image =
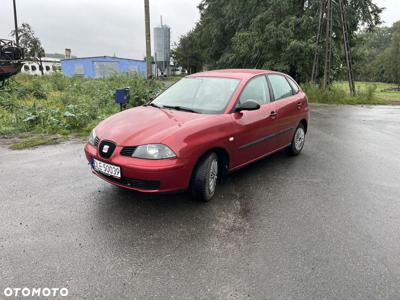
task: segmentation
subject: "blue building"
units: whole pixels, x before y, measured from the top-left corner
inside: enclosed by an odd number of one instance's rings
[[[61,63],[62,70],[65,76],[71,77],[74,76],[79,76],[87,78],[101,78],[109,76],[118,73],[126,73],[137,72],[145,76],[147,72],[146,66],[146,62],[143,60],[139,60],[122,58],[106,56],[102,56],[96,57],[75,58],[62,60]]]

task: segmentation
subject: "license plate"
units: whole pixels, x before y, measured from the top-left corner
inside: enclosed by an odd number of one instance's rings
[[[120,167],[102,162],[95,159],[93,159],[93,168],[97,171],[106,175],[111,176],[117,178],[121,178],[121,171]]]

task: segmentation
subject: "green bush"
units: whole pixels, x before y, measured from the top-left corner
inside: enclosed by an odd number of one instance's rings
[[[377,98],[375,94],[377,87],[375,84],[371,84],[360,86],[356,86],[357,93],[355,97],[351,97],[349,93],[349,89],[344,83],[340,83],[334,84],[327,89],[321,89],[319,85],[311,83],[307,83],[302,86],[308,96],[310,102],[314,103],[335,104],[348,104],[352,105],[363,104],[371,105],[378,104],[385,104],[385,102],[378,98]]]
[[[100,79],[69,78],[59,74],[48,76],[36,77],[20,74],[11,79],[8,85],[0,91],[0,135],[24,132],[51,133],[59,133],[63,134],[74,132],[90,131],[97,123],[110,115],[119,111],[119,107],[114,101],[115,90],[119,88],[130,87],[131,97],[128,108],[140,105],[148,101],[165,86],[156,80],[147,80],[134,72],[133,74],[117,75],[108,78]]]

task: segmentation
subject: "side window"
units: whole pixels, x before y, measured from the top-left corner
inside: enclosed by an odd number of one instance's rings
[[[293,95],[293,92],[291,87],[285,77],[281,75],[269,75],[268,77],[271,83],[273,91],[275,98],[275,100],[279,100]]]
[[[288,79],[289,83],[291,86],[295,94],[297,94],[300,90],[296,82],[292,79],[288,77],[287,76],[287,81]]]
[[[271,101],[270,96],[268,85],[265,76],[260,76],[251,80],[246,86],[241,95],[239,99],[240,102],[243,102],[247,100],[253,100],[257,102],[258,104],[262,105]]]

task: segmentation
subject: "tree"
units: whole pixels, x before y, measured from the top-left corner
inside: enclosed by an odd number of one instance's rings
[[[400,89],[400,22],[398,22],[393,25],[393,33],[391,45],[388,51],[386,66],[387,71],[393,83],[396,83]]]
[[[201,48],[199,40],[199,36],[193,30],[186,35],[181,38],[178,45],[172,50],[171,55],[176,65],[181,66],[186,69],[189,74],[197,72],[203,69],[204,65],[204,59]]]
[[[387,55],[386,49],[390,47],[393,28],[391,27],[378,27],[371,31],[364,30],[357,34],[355,38],[355,47],[353,48],[354,70],[356,80],[365,81],[386,82],[389,80],[385,71],[385,67],[384,60]]]
[[[288,73],[300,81],[308,80],[311,76],[312,62],[318,25],[318,16],[322,0],[203,0],[199,6],[201,17],[194,29],[182,38],[175,51],[179,54],[183,52],[184,41],[191,41],[191,47],[186,47],[185,55],[199,57],[203,67],[216,68],[255,68],[272,69]],[[380,21],[380,14],[382,10],[370,0],[345,0],[347,6],[348,24],[351,42],[354,46],[354,36],[361,26],[372,30]],[[334,69],[339,70],[344,60],[341,52],[343,40],[338,6],[335,4],[333,14],[334,50]]]
[[[40,69],[43,76],[43,68],[41,58],[45,56],[45,51],[41,44],[39,38],[35,36],[35,33],[32,28],[28,23],[22,23],[21,27],[18,28],[19,43],[20,47],[24,48],[25,58],[29,60],[38,60],[40,65]],[[15,37],[15,29],[11,33],[11,37]]]

